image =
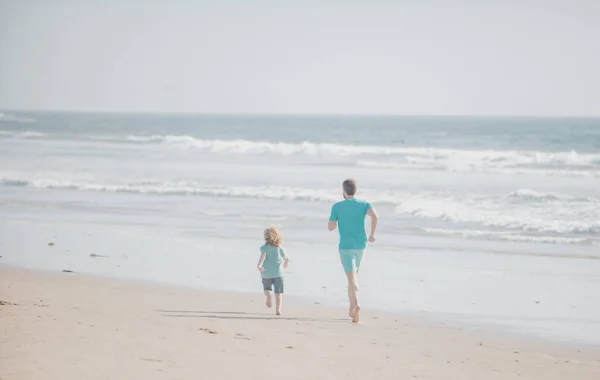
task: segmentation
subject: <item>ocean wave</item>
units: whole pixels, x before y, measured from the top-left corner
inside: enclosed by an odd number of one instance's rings
[[[515,234],[510,232],[488,231],[465,229],[452,229],[430,228],[422,228],[420,230],[426,233],[435,235],[452,236],[467,238],[474,238],[520,242],[542,243],[553,244],[566,244],[583,245],[600,246],[600,240],[591,238],[579,237],[552,236],[528,235]]]
[[[31,184],[31,182],[26,180],[10,179],[0,179],[0,184],[4,186],[27,186]]]
[[[315,143],[307,141],[298,144],[281,142],[255,141],[239,139],[233,140],[209,140],[199,139],[186,135],[161,135],[141,136],[129,135],[126,140],[133,142],[159,142],[175,148],[192,149],[207,151],[214,153],[237,154],[266,154],[293,155],[297,154],[314,156],[327,155],[339,155],[344,156],[364,154],[395,154],[395,148],[391,148],[376,146],[358,146],[327,143]]]
[[[600,154],[592,153],[579,153],[574,151],[562,152],[469,150],[442,148],[421,147],[353,145],[326,143],[318,143],[307,141],[300,143],[257,141],[239,139],[233,140],[206,140],[187,135],[159,135],[141,136],[131,135],[126,138],[128,142],[161,144],[175,149],[187,149],[226,154],[248,154],[259,155],[266,154],[287,155],[362,157],[385,157],[385,161],[359,159],[355,164],[359,166],[393,169],[423,169],[457,171],[479,171],[515,169],[523,170],[524,175],[533,170],[548,171],[544,174],[568,174],[576,169],[581,171],[575,175],[589,176],[600,175]]]
[[[587,170],[572,168],[558,168],[550,169],[542,167],[534,168],[513,166],[515,167],[494,167],[487,165],[478,165],[477,163],[467,164],[460,166],[455,165],[451,167],[444,166],[443,164],[435,165],[430,165],[423,163],[414,163],[406,164],[386,162],[367,161],[361,160],[355,163],[357,167],[362,167],[380,169],[403,170],[420,170],[441,171],[458,172],[491,173],[507,175],[538,175],[552,177],[600,178],[600,167],[596,168],[593,163]]]
[[[34,131],[0,131],[0,136],[3,136],[11,138],[39,138],[47,136],[43,133],[38,132]]]
[[[77,181],[46,179],[16,179],[0,178],[0,185],[7,186],[32,187],[52,189],[64,189],[109,192],[125,192],[145,194],[172,195],[199,195],[229,197],[286,200],[300,200],[322,202],[331,202],[339,200],[339,195],[329,194],[330,191],[314,189],[302,189],[287,187],[246,187],[224,186],[214,186],[192,181],[136,181],[128,183],[96,183],[88,181]]]
[[[19,116],[12,114],[8,114],[0,113],[0,122],[6,122],[27,123],[35,123],[36,119],[28,117],[23,116]]]
[[[600,233],[600,208],[595,198],[590,198],[590,201],[572,200],[565,196],[563,200],[539,206],[539,198],[527,203],[523,202],[514,203],[510,194],[506,197],[493,196],[483,197],[471,194],[467,194],[460,196],[449,196],[441,194],[432,194],[422,193],[407,195],[395,208],[398,213],[426,219],[439,220],[455,224],[476,224],[488,227],[531,233],[575,234],[590,234],[594,235]]]
[[[423,192],[381,191],[363,188],[362,194],[375,204],[392,206],[398,214],[431,220],[436,220],[458,225],[476,225],[531,234],[574,234],[593,235],[600,234],[600,199],[593,197],[577,197],[568,195],[537,192],[530,189],[521,189],[505,195],[461,194],[450,194],[438,192]],[[0,176],[0,186],[11,186],[107,192],[124,192],[144,194],[207,196],[319,202],[331,203],[339,200],[339,193],[333,189],[301,188],[278,186],[220,186],[194,181],[164,181],[156,180],[134,181],[97,181],[86,179],[59,180],[49,178],[31,178],[14,176]]]
[[[528,202],[534,202],[543,203],[561,201],[571,202],[594,203],[600,203],[600,198],[592,197],[580,197],[561,194],[540,192],[530,189],[521,189],[514,192],[510,193],[508,197],[510,199]]]
[[[313,157],[325,162],[332,160],[336,162],[344,161],[351,165],[368,168],[395,170],[422,170],[460,172],[487,172],[510,175],[529,175],[533,174],[547,176],[600,178],[600,153],[519,151],[475,150],[423,147],[358,145],[306,142],[297,143],[258,141],[239,139],[230,140],[208,139],[200,139],[187,135],[130,135],[125,137],[121,136],[96,136],[90,138],[111,143],[125,143],[145,145],[169,149],[184,150],[229,155],[245,155],[262,156],[275,155],[291,157]],[[46,134],[35,131],[0,131],[0,136],[25,139],[46,137]]]
[[[165,141],[165,137],[160,135],[142,136],[128,135],[130,136],[127,136],[126,140],[134,142],[144,142],[161,141]],[[104,139],[107,137],[103,136],[101,136],[97,138],[100,138]]]

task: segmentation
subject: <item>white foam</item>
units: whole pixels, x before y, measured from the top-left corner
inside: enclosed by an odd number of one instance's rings
[[[339,195],[328,190],[310,189],[304,189],[276,186],[262,187],[213,186],[193,181],[135,181],[127,183],[117,182],[97,182],[80,179],[70,180],[66,179],[60,180],[45,178],[20,179],[0,177],[0,184],[7,186],[27,186],[51,189],[66,189],[90,191],[115,192],[128,192],[146,194],[185,195],[199,195],[229,197],[241,197],[265,199],[294,200],[301,200],[321,202],[330,202],[339,200]]]
[[[7,122],[28,123],[35,123],[36,119],[28,117],[13,115],[15,114],[8,114],[0,113],[0,122]]]
[[[160,141],[164,141],[164,137],[159,135],[144,136],[140,136],[131,135],[127,136],[127,141],[138,142],[145,142]],[[102,137],[98,137],[103,139],[105,138],[103,135]]]
[[[483,226],[528,232],[567,234],[573,233],[592,234],[600,234],[600,209],[596,199],[592,198],[588,201],[557,200],[550,204],[540,207],[536,204],[539,200],[527,203],[522,202],[514,203],[510,195],[506,197],[490,196],[484,198],[475,194],[465,194],[457,196],[449,196],[441,194],[408,194],[396,208],[399,213],[416,216],[420,218],[442,220],[447,222],[464,224],[475,223]]]
[[[451,229],[429,228],[423,228],[422,231],[428,233],[437,235],[456,236],[467,238],[481,238],[493,240],[500,240],[522,242],[542,243],[553,244],[566,244],[587,245],[600,246],[600,240],[583,237],[546,236],[524,235],[510,232],[492,231],[487,231],[467,229]]]
[[[517,199],[525,201],[538,202],[543,202],[543,203],[560,201],[577,202],[600,203],[600,198],[592,197],[578,197],[567,195],[561,194],[540,192],[530,189],[520,189],[509,194],[509,198],[513,199]]]
[[[32,138],[38,138],[47,136],[43,133],[38,132],[34,131],[0,131],[0,136],[6,136],[12,138],[25,138],[23,139]]]
[[[289,155],[358,157],[356,164],[360,166],[393,169],[421,169],[456,171],[481,171],[504,172],[508,174],[530,174],[535,173],[547,175],[600,177],[600,154],[592,153],[579,153],[574,151],[562,152],[471,150],[440,148],[389,146],[352,145],[310,142],[294,143],[241,140],[206,140],[187,135],[152,135],[148,136],[128,136],[127,141],[139,143],[158,143],[174,149],[189,149],[224,154],[246,154],[261,155],[266,154]]]
[[[298,144],[280,142],[254,141],[240,139],[234,140],[209,140],[197,139],[191,136],[185,135],[153,135],[149,136],[128,136],[127,140],[135,142],[161,142],[168,146],[181,149],[194,149],[208,151],[215,153],[238,154],[269,154],[290,155],[294,154],[315,155],[339,155],[391,153],[391,148],[386,148],[371,146],[356,146],[332,144],[319,144],[306,141]]]
[[[383,162],[364,160],[357,161],[356,165],[360,167],[388,169],[395,170],[436,170],[454,172],[463,172],[492,173],[510,175],[538,175],[554,177],[571,177],[600,178],[600,165],[596,165],[592,159],[588,169],[564,168],[545,168],[544,166],[536,167],[521,167],[516,165],[511,167],[507,166],[498,166],[482,165],[477,162],[466,163],[462,165],[445,166],[443,162],[431,163],[430,161],[408,158],[409,163]]]

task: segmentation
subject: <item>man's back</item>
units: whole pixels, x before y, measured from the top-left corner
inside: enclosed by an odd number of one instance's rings
[[[344,200],[336,203],[332,207],[328,225],[329,231],[333,231],[337,228],[340,234],[339,249],[340,260],[348,280],[349,315],[354,323],[359,323],[360,306],[358,294],[358,274],[365,250],[368,242],[375,242],[375,233],[377,225],[378,216],[370,203],[365,201],[355,199],[355,195],[357,190],[357,185],[355,180],[348,178],[342,183]],[[369,238],[367,239],[365,224],[365,218],[368,214],[371,219],[371,229]]]
[[[330,221],[337,221],[340,235],[339,249],[365,249],[367,244],[367,237],[364,220],[368,212],[372,207],[369,202],[352,198],[350,198],[334,204],[331,211]]]

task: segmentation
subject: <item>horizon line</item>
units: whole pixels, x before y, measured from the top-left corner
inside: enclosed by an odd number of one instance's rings
[[[475,118],[479,117],[484,118],[600,118],[600,114],[594,115],[584,115],[560,114],[550,115],[528,114],[445,114],[441,113],[437,114],[413,114],[375,113],[347,113],[303,112],[299,113],[287,112],[209,112],[183,111],[161,111],[139,110],[87,110],[65,109],[45,109],[23,108],[0,108],[0,113],[7,112],[60,113],[102,114],[125,115],[176,115],[199,116],[285,116],[326,117],[471,117]]]

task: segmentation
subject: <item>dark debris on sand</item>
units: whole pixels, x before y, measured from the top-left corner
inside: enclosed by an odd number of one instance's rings
[[[219,333],[215,330],[210,329],[206,328],[201,328],[198,330],[203,331],[204,331],[208,333],[209,334],[217,334]]]

